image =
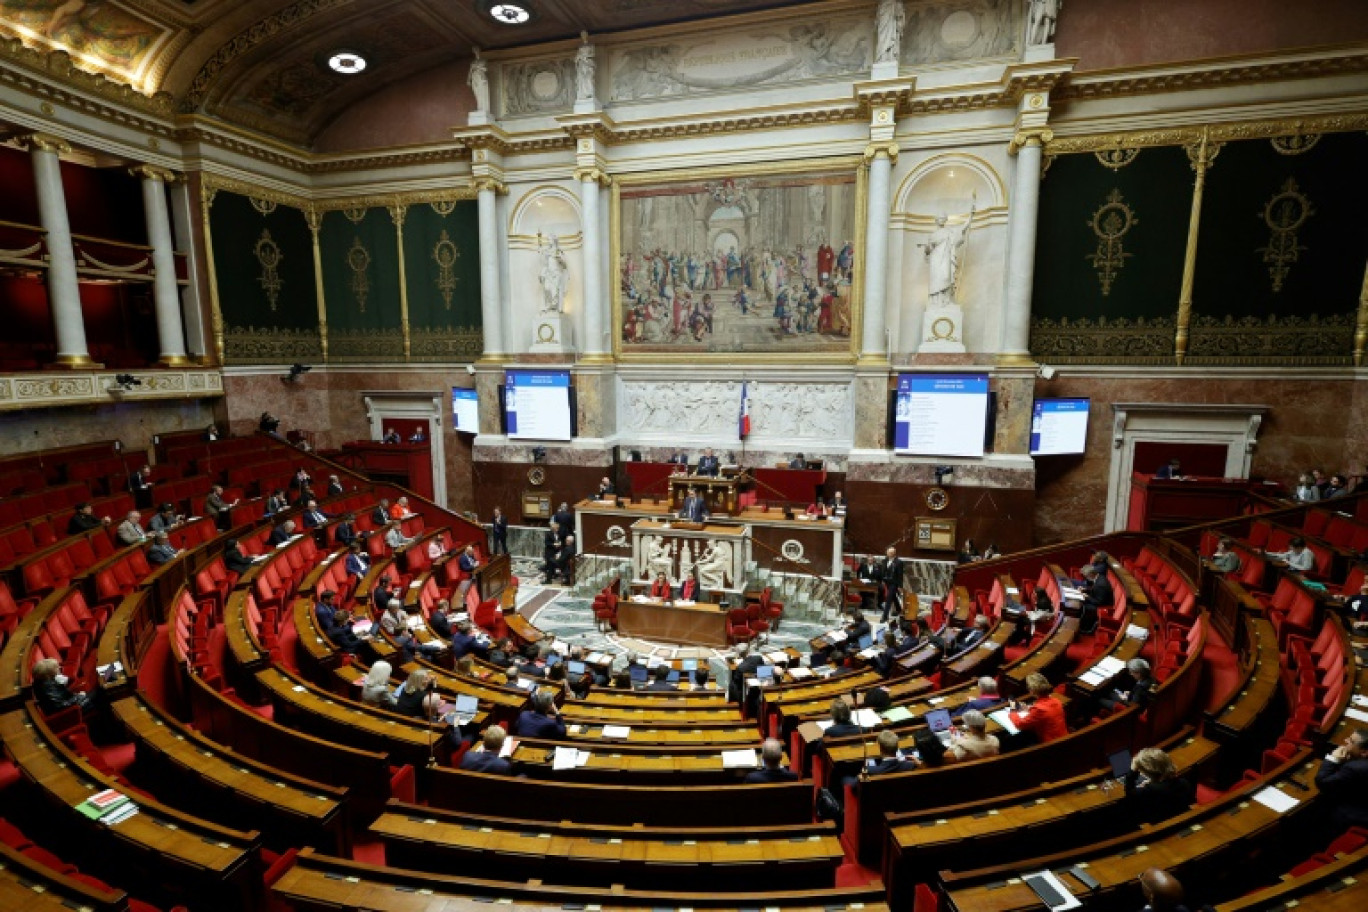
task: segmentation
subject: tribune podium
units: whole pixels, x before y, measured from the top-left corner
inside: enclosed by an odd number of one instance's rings
[[[682,510],[689,488],[697,488],[704,498],[709,513],[730,516],[739,512],[738,499],[739,478],[690,475],[674,475],[669,478],[671,507],[676,511]]]

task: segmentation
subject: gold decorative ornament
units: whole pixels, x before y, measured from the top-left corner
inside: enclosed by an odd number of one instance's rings
[[[1126,259],[1134,255],[1124,251],[1123,238],[1138,221],[1131,210],[1124,202],[1119,189],[1114,189],[1107,195],[1107,200],[1093,215],[1089,223],[1098,241],[1096,251],[1085,256],[1097,271],[1103,297],[1109,295],[1111,287]]]
[[[936,486],[927,490],[925,494],[925,502],[928,508],[934,511],[941,511],[949,507],[950,499],[948,492],[943,488]]]
[[[1095,157],[1099,163],[1113,171],[1119,170],[1134,161],[1140,152],[1138,147],[1099,150],[1094,153]]]
[[[350,285],[351,290],[359,306],[360,312],[364,313],[370,288],[367,276],[367,271],[371,261],[371,256],[358,237],[355,237],[352,245],[346,255],[346,263],[352,274]]]
[[[340,210],[345,217],[354,224],[358,225],[365,219],[367,211],[364,207],[352,207],[344,208]]]
[[[267,298],[271,310],[276,311],[279,294],[283,287],[283,281],[279,275],[278,268],[284,254],[271,236],[270,231],[265,228],[254,246],[254,253],[261,269],[261,273],[258,280]]]
[[[540,323],[537,328],[537,341],[543,343],[556,343],[555,332],[555,328],[549,323]]]
[[[942,316],[933,321],[931,328],[933,338],[938,341],[954,339],[955,324],[953,320],[948,317]]]
[[[1278,154],[1286,156],[1293,156],[1302,154],[1314,148],[1321,139],[1322,133],[1299,133],[1291,135],[1271,137],[1270,142],[1271,146]]]
[[[253,209],[263,216],[271,215],[277,209],[277,201],[248,196],[248,200]]]
[[[1300,254],[1309,248],[1298,243],[1297,231],[1315,212],[1309,200],[1300,190],[1294,178],[1288,178],[1279,191],[1272,196],[1264,206],[1262,217],[1270,232],[1268,245],[1256,249],[1262,256],[1262,261],[1269,265],[1272,291],[1276,293],[1280,292],[1284,281]]]
[[[443,217],[449,216],[455,210],[457,203],[453,200],[442,200],[440,201],[434,201],[429,204],[435,213]]]
[[[546,474],[544,468],[540,466],[534,466],[529,469],[527,474],[528,482],[534,486],[540,486],[544,484],[546,479]]]
[[[440,233],[439,238],[432,251],[432,258],[439,267],[435,283],[442,296],[446,309],[451,310],[454,292],[458,281],[453,268],[460,257],[460,250],[451,240],[447,231],[443,229]]]

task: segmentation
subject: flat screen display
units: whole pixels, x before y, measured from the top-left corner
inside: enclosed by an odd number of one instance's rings
[[[895,453],[908,455],[982,457],[985,451],[984,444],[989,398],[989,377],[985,374],[900,374],[898,380],[894,428]]]
[[[568,441],[572,438],[570,375],[569,371],[507,371],[506,376],[505,407],[507,426],[507,434],[510,439],[559,441]]]
[[[1090,400],[1086,398],[1060,398],[1056,399],[1038,399],[1033,404],[1030,446],[1030,455],[1049,455],[1080,454],[1085,452]]]
[[[478,432],[478,394],[475,389],[459,388],[453,388],[452,392],[453,400],[453,426],[457,431],[474,434]]]

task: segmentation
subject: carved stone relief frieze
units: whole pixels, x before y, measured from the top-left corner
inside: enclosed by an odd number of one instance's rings
[[[574,101],[576,84],[574,58],[566,58],[502,64],[499,68],[501,92],[500,97],[500,114],[504,117],[519,117],[570,112]]]
[[[618,397],[619,433],[633,440],[677,440],[681,431],[700,439],[737,436],[742,387],[741,381],[623,380]],[[749,382],[747,387],[751,422],[750,441],[758,445],[769,443],[788,449],[792,443],[807,441],[827,445],[853,445],[852,388],[848,382]]]

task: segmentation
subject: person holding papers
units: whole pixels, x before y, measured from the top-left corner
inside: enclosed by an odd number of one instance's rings
[[[147,559],[150,564],[160,566],[175,560],[180,552],[170,544],[168,535],[164,532],[157,532],[153,539],[153,543],[147,553]]]
[[[469,654],[475,654],[482,655],[487,653],[487,647],[482,646],[474,633],[474,629],[469,621],[461,621],[456,624],[455,631],[451,639],[452,645],[452,654],[454,659],[459,659]]]
[[[1049,681],[1044,675],[1037,672],[1027,676],[1026,683],[1033,702],[1028,710],[1023,711],[1022,704],[1015,700],[1011,701],[1010,721],[1019,731],[1034,733],[1042,744],[1068,736],[1068,731],[1063,704],[1055,697]]]
[[[532,697],[532,709],[524,710],[518,717],[514,725],[513,734],[520,737],[548,740],[563,740],[566,736],[566,727],[555,707],[553,691],[548,690],[538,690]]]
[[[495,775],[512,775],[512,767],[509,760],[501,756],[506,737],[506,731],[499,725],[491,725],[482,732],[480,745],[469,751],[462,757],[460,769]]]
[[[1125,780],[1126,807],[1137,823],[1157,824],[1187,811],[1195,800],[1195,786],[1178,775],[1172,760],[1163,750],[1151,747],[1140,750],[1132,760],[1131,769]]]
[[[1305,573],[1314,569],[1315,563],[1315,555],[1306,545],[1305,541],[1301,536],[1290,538],[1288,551],[1279,552],[1264,552],[1265,556],[1272,559],[1284,561],[1290,570]]]
[[[1315,778],[1322,800],[1327,799],[1332,808],[1332,820],[1339,829],[1352,826],[1368,827],[1368,728],[1357,728],[1323,760]]]
[[[1142,711],[1147,708],[1152,699],[1157,683],[1152,674],[1150,665],[1146,660],[1136,657],[1126,662],[1126,669],[1133,682],[1129,690],[1114,689],[1109,697],[1102,699],[1101,704],[1105,709],[1112,710],[1119,706],[1137,706]]]
[[[388,523],[385,534],[385,541],[387,545],[391,550],[396,551],[403,549],[413,541],[415,537],[407,537],[403,534],[400,523],[398,520],[393,520]]]
[[[388,518],[391,520],[402,520],[407,518],[412,515],[406,496],[401,496],[397,500],[389,509],[389,514]]]
[[[762,768],[748,773],[742,781],[746,784],[764,784],[794,781],[799,778],[798,774],[783,766],[783,743],[777,739],[771,738],[763,742],[761,753]]]

